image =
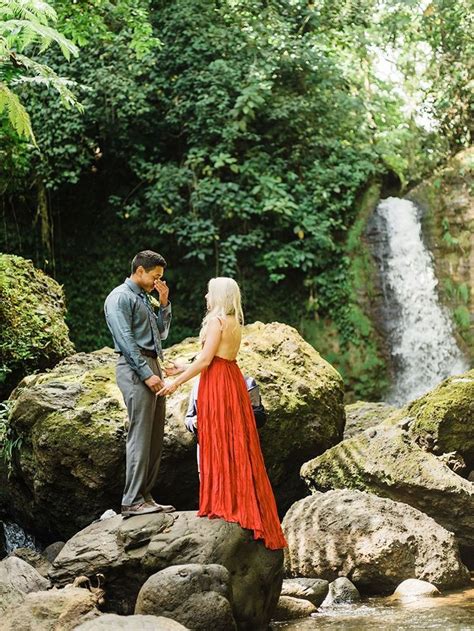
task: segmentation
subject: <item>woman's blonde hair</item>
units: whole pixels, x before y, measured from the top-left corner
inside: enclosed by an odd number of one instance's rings
[[[234,315],[237,321],[237,325],[243,326],[244,322],[243,310],[242,310],[240,289],[236,281],[228,277],[217,277],[210,280],[208,284],[208,311],[202,323],[200,334],[200,340],[204,342],[207,326],[211,318],[216,317],[224,318],[229,315]]]

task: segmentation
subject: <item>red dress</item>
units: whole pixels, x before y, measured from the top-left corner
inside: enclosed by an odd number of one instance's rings
[[[270,549],[280,549],[287,545],[281,528],[274,496],[266,471],[250,399],[244,378],[235,360],[229,360],[215,356],[209,367],[201,373],[197,402],[200,473],[200,501],[198,515],[239,523],[242,528],[254,530],[254,539],[263,539],[265,546]]]

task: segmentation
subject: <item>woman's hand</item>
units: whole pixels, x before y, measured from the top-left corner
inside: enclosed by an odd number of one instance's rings
[[[177,385],[175,381],[173,381],[167,380],[169,381],[165,381],[165,383],[164,387],[159,390],[157,394],[159,395],[157,396],[167,396],[174,393],[178,387],[178,383]]]
[[[183,373],[186,369],[187,365],[179,362],[172,362],[171,364],[164,367],[165,373],[167,377],[174,376]]]

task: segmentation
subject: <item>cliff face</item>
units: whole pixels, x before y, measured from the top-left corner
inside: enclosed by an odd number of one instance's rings
[[[422,218],[423,232],[434,260],[436,273],[439,280],[439,293],[442,301],[453,315],[459,344],[472,360],[474,359],[474,180],[474,148],[469,148],[459,153],[440,171],[414,188],[407,197],[419,205],[423,212]]]

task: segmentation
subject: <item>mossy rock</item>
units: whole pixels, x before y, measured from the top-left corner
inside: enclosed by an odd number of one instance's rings
[[[462,548],[467,564],[474,551],[474,485],[451,470],[441,459],[419,447],[408,432],[398,425],[392,426],[382,423],[338,444],[320,456],[304,464],[301,470],[301,475],[311,492],[348,488],[366,491],[408,504],[427,514],[448,530],[454,532]]]
[[[54,280],[33,266],[31,261],[12,255],[0,254],[0,398],[5,398],[24,375],[40,370],[48,369],[75,351],[69,337],[69,331],[64,319],[66,311],[62,287]]]
[[[437,454],[456,452],[462,456],[469,471],[474,468],[474,369],[461,375],[448,378],[437,387],[422,397],[407,405],[400,414],[409,419],[409,433],[419,445]]]
[[[48,541],[67,538],[111,508],[119,510],[124,478],[125,448],[127,417],[121,394],[115,382],[116,356],[110,348],[88,354],[80,353],[66,359],[49,372],[25,378],[11,396],[12,407],[9,419],[9,432],[13,440],[19,440],[19,447],[14,450],[13,474],[10,480],[10,510],[21,524]],[[257,378],[268,413],[268,423],[261,431],[261,440],[268,470],[281,512],[307,492],[298,474],[301,464],[341,440],[344,425],[343,386],[341,377],[292,327],[276,323],[270,324],[255,323],[246,327],[239,362],[243,372]],[[188,382],[168,399],[163,454],[155,496],[164,503],[172,503],[179,509],[197,508],[198,488],[195,438],[185,429],[184,418],[192,383]],[[188,339],[166,351],[167,360],[178,357],[192,357],[200,349],[197,339]]]

